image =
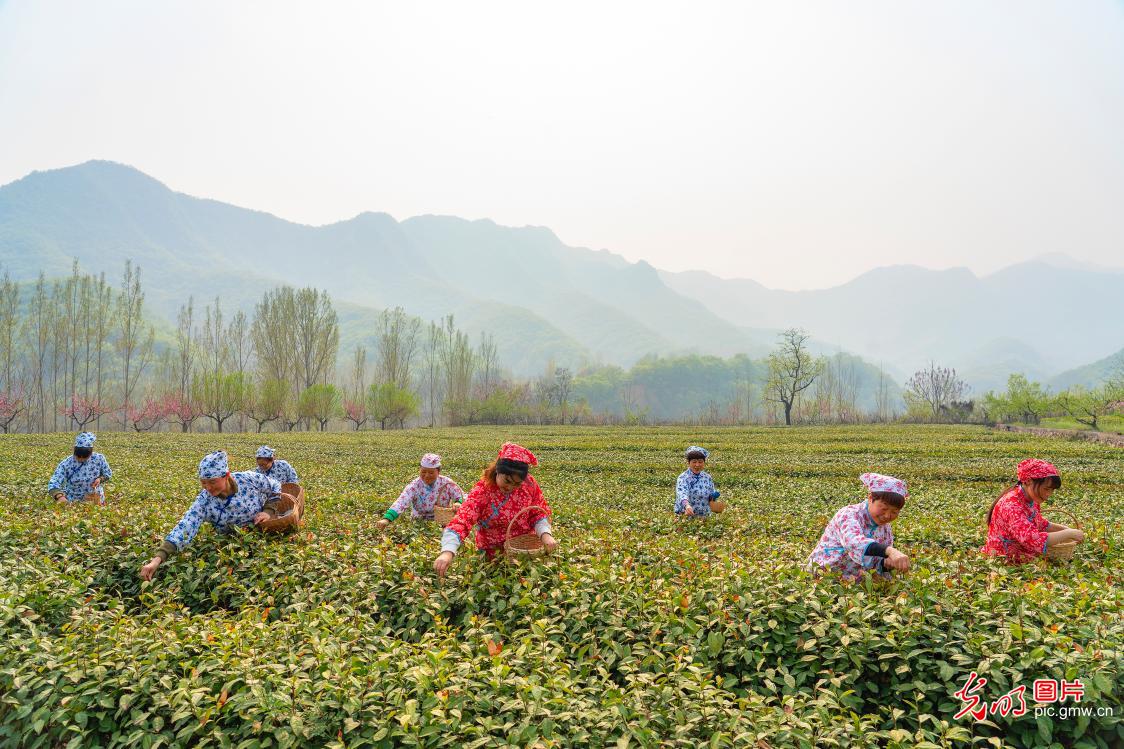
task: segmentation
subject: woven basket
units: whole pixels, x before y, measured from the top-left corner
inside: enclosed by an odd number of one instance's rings
[[[709,505],[711,512],[717,514],[721,514],[726,508],[726,502],[720,499],[710,500]]]
[[[453,519],[461,504],[457,503],[451,506],[434,506],[434,518],[438,525],[443,528],[449,524]]]
[[[1072,561],[1078,543],[1076,540],[1063,543],[1047,546],[1045,558],[1056,561]],[[1070,527],[1078,529],[1082,529],[1082,525],[1078,518],[1070,511],[1064,508],[1055,508],[1067,516],[1073,524]]]
[[[543,509],[536,505],[529,505],[514,515],[509,522],[504,543],[505,554],[515,557],[526,558],[534,558],[544,555],[546,551],[545,546],[537,534],[531,532],[512,537],[510,535],[514,521],[524,513],[532,509]]]
[[[278,516],[257,526],[261,531],[271,533],[283,533],[294,530],[302,525],[306,498],[304,487],[294,483],[285,483],[281,485],[282,495],[277,507]]]

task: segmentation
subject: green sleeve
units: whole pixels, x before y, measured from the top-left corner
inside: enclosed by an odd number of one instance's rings
[[[171,557],[178,553],[179,550],[170,542],[164,539],[154,555],[160,557],[163,563],[165,562]]]

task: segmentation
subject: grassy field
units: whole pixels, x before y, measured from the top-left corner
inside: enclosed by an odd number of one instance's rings
[[[42,493],[54,464],[69,452],[72,434],[0,437],[0,747],[126,746],[750,746],[1120,746],[1124,738],[1124,595],[1120,585],[1124,513],[1124,449],[966,427],[912,426],[790,429],[629,429],[493,428],[335,434],[270,434],[270,443],[299,470],[310,501],[307,529],[284,540],[202,533],[193,546],[142,586],[136,573],[199,490],[194,468],[203,453],[222,446],[249,469],[256,435],[100,434],[97,445],[115,469],[107,507],[55,507]],[[443,585],[431,573],[440,529],[399,519],[384,535],[373,527],[427,450],[443,453],[447,473],[467,488],[506,438],[535,450],[542,464],[534,471],[554,509],[560,553],[542,562],[489,564],[463,551]],[[801,568],[827,519],[839,506],[862,498],[857,474],[872,469],[906,478],[913,494],[895,527],[898,545],[916,560],[910,575],[886,585],[812,579]],[[1082,518],[1090,537],[1072,564],[1009,568],[980,557],[983,514],[1011,479],[1017,460],[1031,455],[1055,461],[1066,483],[1053,502]],[[683,448],[700,443],[713,451],[708,467],[731,508],[708,522],[678,522],[669,512]],[[1083,701],[1102,715],[1036,718],[1030,691],[1035,678],[1083,680]],[[953,718],[963,704],[954,694],[973,671],[990,680],[979,695],[991,702],[1024,684],[1028,715]]]

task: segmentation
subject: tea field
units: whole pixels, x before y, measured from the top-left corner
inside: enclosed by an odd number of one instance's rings
[[[72,434],[0,436],[0,747],[591,746],[899,747],[992,746],[1121,747],[1124,743],[1124,449],[965,427],[888,426],[796,429],[576,428],[486,428],[333,434],[269,434],[270,443],[299,470],[310,500],[306,529],[282,540],[247,534],[221,538],[205,528],[193,546],[142,585],[137,572],[198,491],[194,467],[206,451],[225,447],[239,469],[252,467],[256,435],[100,434],[97,444],[114,469],[107,506],[56,507],[43,493],[50,471],[72,446]],[[559,553],[540,562],[485,562],[465,547],[442,584],[432,573],[440,529],[399,519],[383,534],[374,527],[427,450],[443,454],[446,472],[467,488],[507,438],[527,445],[542,461],[535,473],[553,507]],[[809,577],[802,564],[836,508],[862,498],[857,474],[872,469],[906,478],[913,496],[895,525],[898,546],[915,560],[910,574],[886,585]],[[1070,565],[1033,564],[1013,569],[980,557],[983,514],[1028,455],[1057,463],[1065,483],[1048,507],[1067,507],[1083,521],[1090,538]],[[683,450],[694,443],[712,450],[708,467],[731,508],[707,522],[677,521],[669,510]],[[989,704],[1023,686],[1027,714],[954,717],[965,704],[955,695],[973,672],[989,680],[978,695]],[[1035,714],[1034,679],[1081,681],[1087,715]]]

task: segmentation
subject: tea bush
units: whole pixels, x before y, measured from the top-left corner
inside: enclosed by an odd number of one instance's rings
[[[107,507],[57,507],[42,494],[54,463],[69,452],[70,434],[0,437],[0,747],[564,746],[939,747],[955,745],[1113,747],[1123,743],[1124,594],[1120,593],[1124,451],[1106,446],[966,428],[913,426],[794,429],[661,429],[491,428],[343,434],[270,434],[269,440],[300,472],[310,500],[306,529],[282,540],[246,534],[223,538],[205,529],[187,552],[160,568],[153,583],[142,583],[136,573],[196,494],[195,463],[209,449],[228,448],[236,468],[252,467],[255,435],[100,434],[98,444],[115,470]],[[382,534],[374,526],[427,450],[443,453],[446,473],[468,488],[505,438],[528,444],[541,458],[535,473],[552,504],[561,553],[540,562],[488,564],[465,549],[442,584],[432,574],[439,529],[401,519]],[[857,474],[870,468],[907,478],[913,496],[895,527],[897,544],[916,560],[909,576],[885,585],[812,578],[801,569],[826,520],[838,507],[861,498]],[[1070,508],[1090,534],[1071,565],[1033,564],[1013,569],[980,557],[983,513],[1009,480],[1018,459],[1034,455],[1055,461],[1065,481],[1051,506]],[[707,522],[678,521],[669,512],[682,449],[695,442],[712,449],[709,467],[731,508]],[[1035,678],[1083,680],[1083,706],[1110,708],[1113,714],[1056,719],[1034,715],[1029,686]],[[1031,713],[1017,718],[953,719],[963,703],[954,695],[973,670],[990,680],[980,696],[991,701],[1024,684]]]

